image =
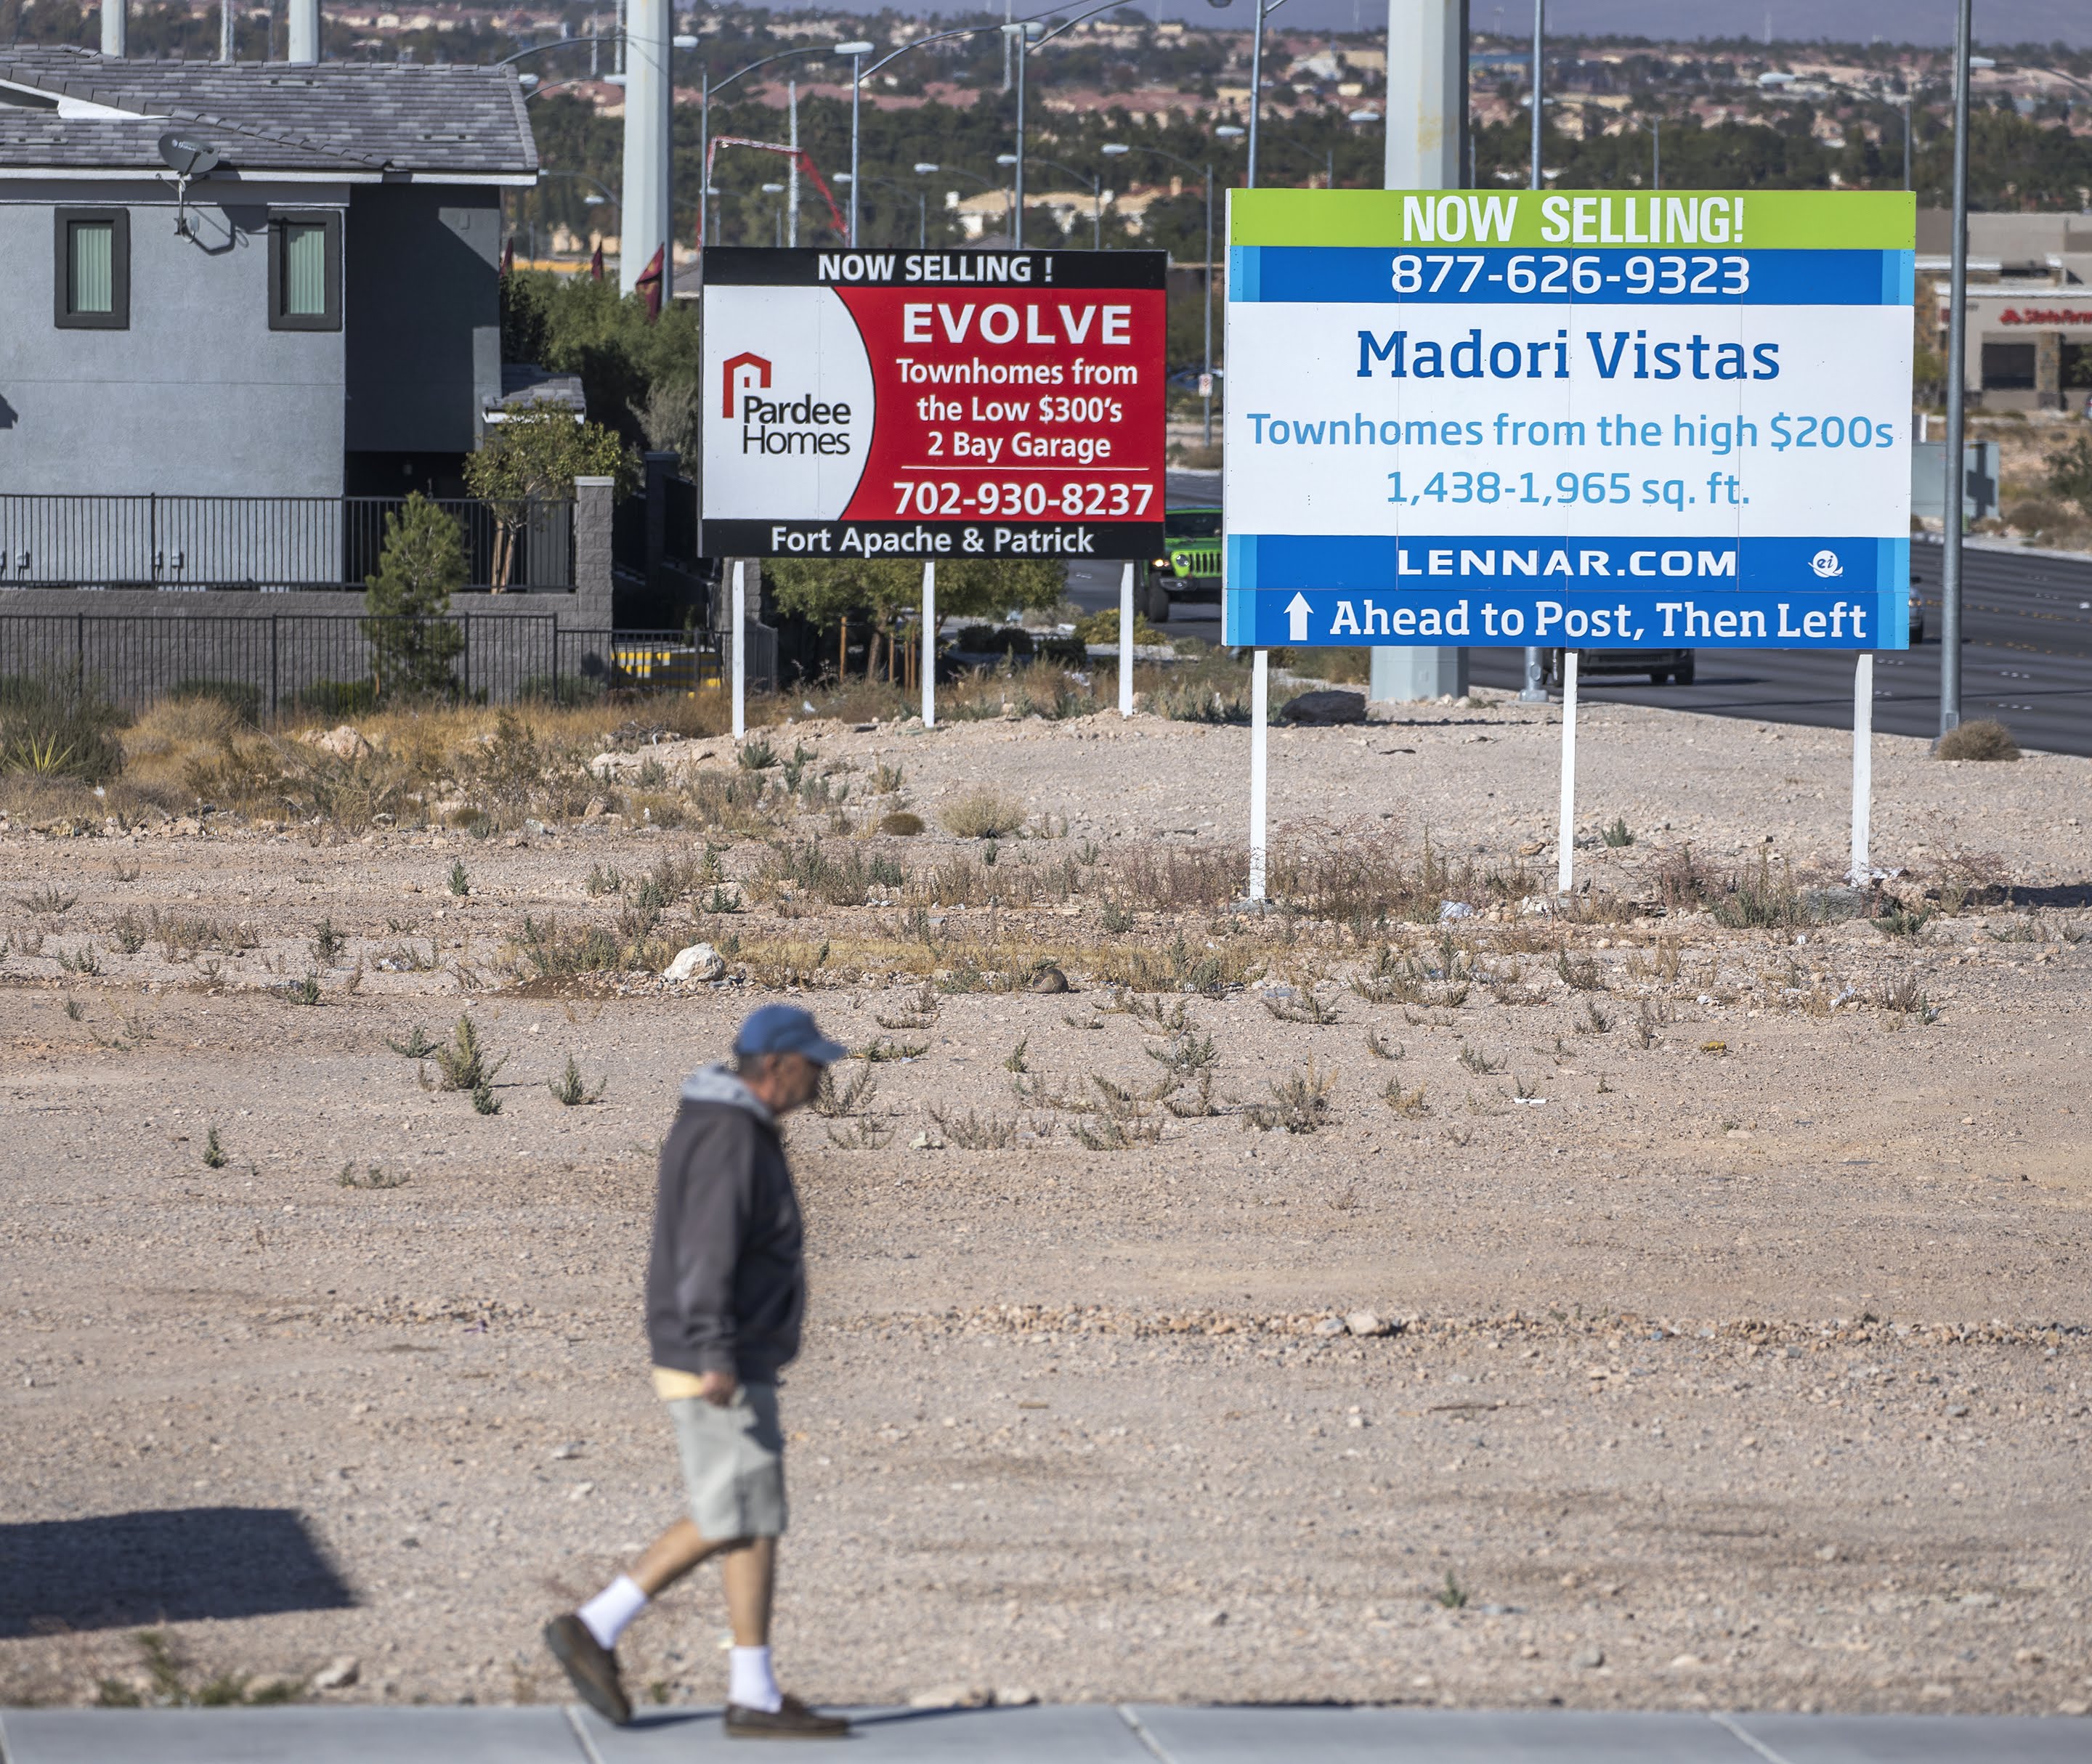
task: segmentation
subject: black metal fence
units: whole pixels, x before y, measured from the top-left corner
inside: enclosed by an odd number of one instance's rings
[[[272,590],[361,589],[378,566],[388,519],[404,505],[400,498],[234,497],[0,494],[0,586],[122,589]],[[437,500],[462,529],[470,587],[564,591],[574,584],[573,502],[550,499],[503,508],[476,498]]]
[[[687,692],[718,688],[724,678],[720,642],[707,633],[564,629],[551,615],[456,615],[440,619],[381,619],[329,615],[102,615],[84,613],[0,615],[0,688],[11,678],[72,683],[133,709],[170,697],[209,693],[231,701],[258,721],[292,713],[350,715],[374,705],[389,676],[395,690],[420,678],[478,703],[586,702],[612,692]]]

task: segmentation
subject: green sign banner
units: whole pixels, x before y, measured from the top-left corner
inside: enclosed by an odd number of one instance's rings
[[[1915,196],[1906,192],[1686,191],[1657,192],[1562,191],[1334,191],[1314,193],[1259,188],[1229,192],[1229,244],[1237,247],[1469,247],[1888,250],[1914,249]]]

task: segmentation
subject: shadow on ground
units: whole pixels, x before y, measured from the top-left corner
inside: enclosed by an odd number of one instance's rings
[[[0,1637],[351,1607],[356,1600],[299,1513],[291,1510],[218,1507],[137,1512],[81,1519],[0,1525]]]

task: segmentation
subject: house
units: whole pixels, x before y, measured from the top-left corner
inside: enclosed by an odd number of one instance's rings
[[[2082,214],[2004,213],[1969,213],[1964,384],[1979,408],[2001,411],[2083,410],[2092,398],[2092,220]],[[1934,279],[1938,346],[1943,351],[1949,338],[1952,217],[1950,211],[1920,209],[1917,217],[1917,271]]]
[[[239,63],[124,59],[69,47],[0,47],[0,494],[393,498],[416,487],[456,495],[463,460],[504,396],[498,321],[502,189],[536,183],[538,154],[513,70],[466,66]],[[206,156],[186,181],[176,171],[196,148]]]

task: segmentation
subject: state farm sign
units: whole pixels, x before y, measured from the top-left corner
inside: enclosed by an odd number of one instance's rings
[[[717,248],[707,254],[703,308],[706,384],[701,543],[707,555],[1144,558],[1161,542],[1164,502],[1165,255],[1158,252],[787,251]]]
[[[2047,327],[2092,326],[2092,308],[2006,308],[1996,313],[1997,322],[2009,326],[2033,326]]]

